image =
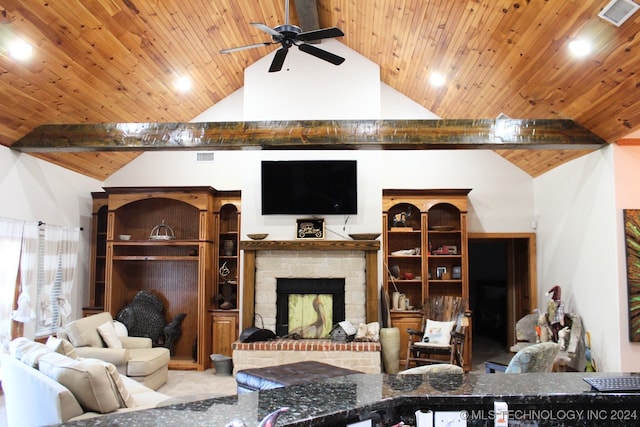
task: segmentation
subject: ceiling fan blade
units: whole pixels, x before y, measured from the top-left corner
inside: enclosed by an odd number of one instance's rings
[[[306,53],[310,54],[316,57],[331,63],[335,65],[339,65],[345,61],[345,58],[336,55],[324,50],[308,44],[299,44],[299,49]]]
[[[304,32],[297,35],[297,39],[303,41],[310,41],[329,38],[338,37],[344,36],[344,34],[339,28],[335,27],[329,27],[331,28],[326,28]]]
[[[264,43],[260,43],[249,45],[232,48],[225,49],[218,51],[221,53],[228,53],[249,49],[266,46],[273,44],[275,44],[272,42],[262,42]]]
[[[282,34],[279,32],[270,27],[265,24],[252,22],[250,24],[259,29],[273,36],[278,37],[282,37]]]
[[[277,50],[273,60],[270,67],[268,71],[271,72],[276,72],[281,70],[288,52],[288,48],[284,47],[283,47],[278,50]]]

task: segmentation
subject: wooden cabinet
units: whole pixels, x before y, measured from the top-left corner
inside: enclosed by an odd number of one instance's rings
[[[415,324],[417,318],[421,316],[423,302],[427,297],[437,295],[451,295],[469,298],[468,273],[467,220],[467,201],[468,189],[438,190],[383,190],[383,235],[384,259],[387,277],[383,284],[390,301],[392,325],[400,327],[401,341],[405,343],[400,357],[406,356],[406,323]],[[471,368],[471,336],[468,332],[465,348],[465,368]]]
[[[89,286],[89,305],[82,308],[83,317],[86,316],[99,313],[104,311],[105,289],[106,257],[107,225],[107,216],[108,212],[107,195],[105,192],[92,192],[91,252],[90,259]]]
[[[237,310],[231,311],[217,310],[211,313],[212,325],[212,339],[213,345],[212,354],[220,354],[231,357],[232,355],[232,343],[238,339],[238,328],[239,318]]]
[[[169,368],[190,369],[204,369],[210,365],[211,335],[211,322],[208,314],[211,304],[214,281],[213,267],[215,234],[214,215],[215,190],[209,187],[171,187],[131,188],[114,187],[105,189],[108,196],[108,213],[106,242],[106,272],[105,309],[115,317],[120,310],[132,301],[133,297],[141,290],[149,291],[160,298],[164,305],[166,322],[182,312],[187,314],[181,325],[182,333],[175,345],[175,350]],[[124,240],[123,235],[130,236],[128,240]]]
[[[215,248],[214,263],[216,267],[214,282],[214,294],[212,300],[212,341],[213,353],[231,356],[231,343],[238,339],[239,307],[240,298],[239,293],[240,249],[241,195],[240,191],[221,191],[216,194],[214,213],[214,224],[218,238]]]

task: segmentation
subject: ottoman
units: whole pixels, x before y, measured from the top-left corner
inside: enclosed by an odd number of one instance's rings
[[[290,385],[319,381],[335,377],[353,374],[358,374],[363,372],[338,367],[320,362],[312,361],[304,361],[290,364],[259,368],[241,370],[236,373],[237,390],[238,394],[246,393],[259,390],[264,390],[283,387]]]

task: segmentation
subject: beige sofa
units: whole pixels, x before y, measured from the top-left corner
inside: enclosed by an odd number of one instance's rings
[[[0,364],[3,373],[2,386],[4,393],[8,427],[25,427],[49,425],[98,416],[109,413],[117,413],[154,407],[170,398],[118,373],[113,364],[93,359],[74,359],[72,350],[67,356],[59,345],[55,352],[52,347],[22,338],[18,338],[11,343],[11,355],[5,354],[0,355]],[[65,346],[67,350],[73,347]]]
[[[72,321],[57,333],[58,338],[67,339],[75,348],[78,356],[82,357],[99,359],[114,364],[120,373],[132,378],[155,390],[167,382],[168,374],[168,366],[170,359],[169,349],[162,347],[152,347],[152,339],[141,337],[127,337],[124,325],[119,326],[125,330],[118,335],[118,329],[115,328],[113,319],[109,311],[97,314]]]

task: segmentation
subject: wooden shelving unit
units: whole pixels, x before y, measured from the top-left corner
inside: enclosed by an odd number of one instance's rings
[[[86,316],[99,313],[104,311],[105,290],[106,258],[107,224],[108,207],[107,196],[106,192],[92,192],[91,252],[90,262],[89,285],[89,305],[82,308],[83,316]]]
[[[165,308],[165,318],[167,322],[180,313],[187,314],[181,325],[182,333],[175,346],[175,353],[169,366],[174,369],[205,369],[210,365],[211,339],[211,325],[208,315],[213,290],[214,276],[210,273],[213,269],[215,232],[213,217],[216,191],[209,187],[171,187],[131,188],[114,187],[105,189],[108,196],[108,213],[106,243],[106,268],[105,309],[115,317],[119,311],[127,305],[140,290],[149,291],[161,299]],[[154,235],[153,229],[162,224],[162,232]],[[119,235],[131,235],[130,240],[120,240]]]
[[[469,297],[468,275],[467,220],[467,196],[470,190],[466,189],[442,190],[414,190],[383,190],[383,244],[386,279],[383,284],[391,305],[391,322],[401,330],[401,363],[405,360],[408,337],[406,328],[422,329],[422,305],[427,297],[435,295],[449,295]],[[471,337],[469,332],[465,348],[465,369],[471,369]],[[405,296],[405,305],[394,307],[394,291]]]
[[[213,354],[232,355],[232,343],[238,339],[239,331],[239,297],[240,241],[241,209],[241,195],[239,191],[230,191],[217,193],[214,211],[214,224],[218,238],[215,248],[215,262],[216,268],[214,282],[214,294],[210,313],[211,317],[212,349]]]

